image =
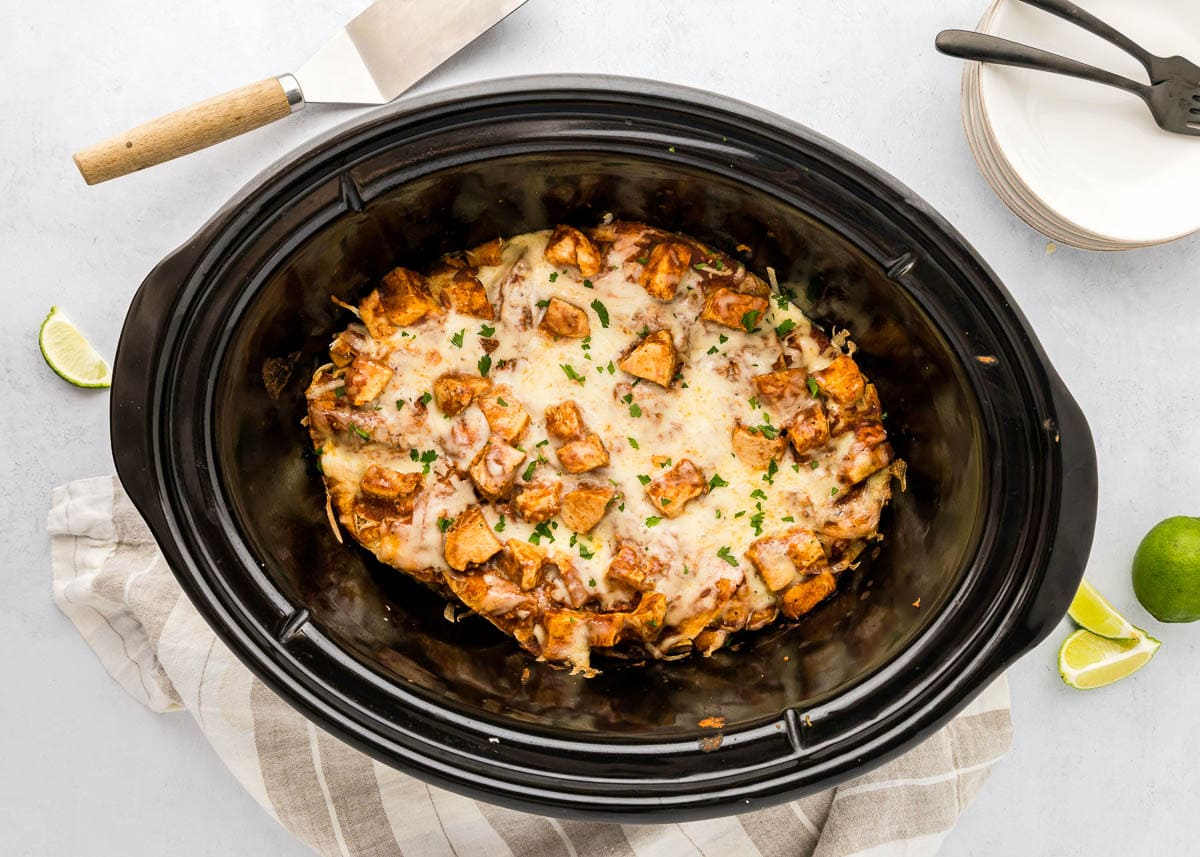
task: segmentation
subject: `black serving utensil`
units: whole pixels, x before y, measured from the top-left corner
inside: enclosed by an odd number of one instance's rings
[[[1070,76],[1118,88],[1136,95],[1144,101],[1160,127],[1169,132],[1200,137],[1200,85],[1176,79],[1170,79],[1152,86],[1046,51],[987,34],[960,30],[946,30],[938,34],[935,44],[940,52],[963,59],[989,62]]]
[[[1058,16],[1111,43],[1136,58],[1145,68],[1153,85],[1170,80],[1179,80],[1200,85],[1200,67],[1181,56],[1163,57],[1153,54],[1127,36],[1069,0],[1020,0],[1028,5]]]

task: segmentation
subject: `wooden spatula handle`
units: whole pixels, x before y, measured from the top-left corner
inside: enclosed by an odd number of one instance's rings
[[[219,95],[150,121],[74,154],[74,160],[87,184],[93,185],[180,157],[258,128],[285,117],[304,104],[294,79],[289,75],[269,78]]]

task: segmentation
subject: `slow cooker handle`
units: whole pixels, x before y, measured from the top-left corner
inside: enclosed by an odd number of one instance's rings
[[[1050,443],[1056,444],[1060,449],[1061,476],[1057,519],[1054,524],[1053,539],[1044,574],[1028,594],[1019,618],[1002,653],[1004,666],[1044,641],[1063,619],[1083,578],[1092,544],[1097,514],[1098,492],[1097,464],[1094,444],[1088,424],[1080,408],[1057,377],[1052,377],[1050,387],[1057,417],[1044,425]]]
[[[185,248],[181,248],[158,264],[147,276],[133,298],[124,322],[116,351],[110,400],[110,431],[113,459],[120,482],[153,533],[160,534],[166,525],[154,453],[158,390],[158,355],[162,354],[160,343],[181,288],[195,262]]]

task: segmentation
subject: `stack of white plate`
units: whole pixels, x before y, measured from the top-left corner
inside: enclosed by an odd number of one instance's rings
[[[1123,91],[1069,77],[970,61],[965,67],[962,94],[963,119],[969,145],[985,179],[1005,203],[1028,224],[1054,241],[1090,250],[1122,250],[1164,243],[1200,230],[1200,138],[1162,132],[1141,100]],[[1014,0],[996,0],[978,25],[978,30],[1045,49],[1146,82],[1146,72],[1134,58],[1068,22]],[[1155,53],[1166,56],[1180,54],[1200,64],[1200,2],[1192,0],[1085,0],[1084,7]]]

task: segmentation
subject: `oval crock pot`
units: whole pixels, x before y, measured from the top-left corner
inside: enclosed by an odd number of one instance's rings
[[[805,128],[735,101],[669,86],[621,78],[548,77],[482,83],[406,100],[322,137],[259,177],[150,274],[132,303],[116,355],[111,420],[116,468],[188,596],[225,643],[274,691],[324,730],[384,762],[435,784],[485,800],[546,814],[644,822],[706,817],[765,806],[846,780],[908,749],[941,725],[1060,620],[1081,577],[1095,524],[1095,454],[1086,422],[1002,285],[956,231],[910,191],[869,163]],[[348,317],[329,298],[356,299],[395,263],[419,268],[442,252],[563,222],[591,225],[608,213],[684,232],[730,250],[742,244],[751,269],[801,286],[798,301],[821,322],[850,329],[863,367],[878,383],[894,445],[909,464],[908,486],[886,514],[882,548],[844,579],[837,595],[800,623],[749,636],[716,656],[641,667],[612,664],[592,681],[538,663],[477,617],[448,622],[439,599],[351,544],[338,544],[326,523],[319,477],[301,426],[305,382]],[[718,732],[697,725],[708,716],[726,719]]]

